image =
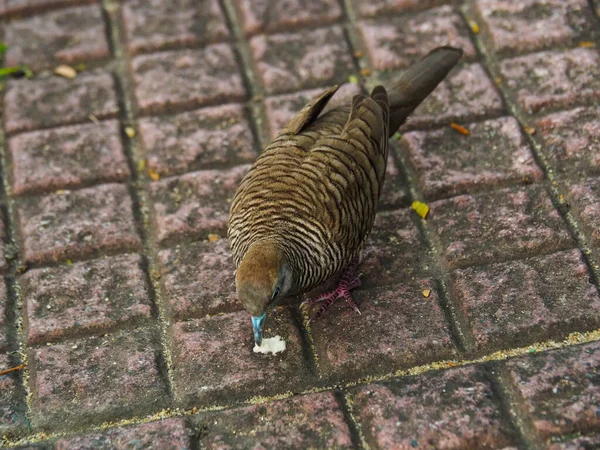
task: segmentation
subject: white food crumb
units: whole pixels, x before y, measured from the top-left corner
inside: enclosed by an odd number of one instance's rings
[[[254,353],[262,353],[264,354],[271,353],[275,354],[284,351],[286,348],[286,342],[281,338],[282,337],[278,335],[271,338],[266,338],[262,340],[261,346],[255,345],[253,349]]]

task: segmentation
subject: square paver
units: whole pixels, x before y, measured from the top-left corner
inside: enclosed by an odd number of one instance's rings
[[[568,187],[568,196],[572,208],[582,223],[584,229],[591,239],[592,245],[600,247],[600,178],[592,178],[573,184]]]
[[[511,0],[475,0],[475,8],[479,24],[484,30],[486,36],[494,53],[509,54],[521,53],[539,50],[558,45],[569,45],[589,32],[592,27],[592,23],[589,19],[593,13],[586,0],[528,0],[516,2]]]
[[[48,78],[40,78],[32,80],[24,79],[10,81],[4,100],[4,106],[5,126],[8,133],[12,133],[69,124],[93,121],[90,116],[96,119],[102,119],[115,117],[119,110],[114,81],[111,74],[97,71],[78,75],[75,79],[67,79],[55,76]]]
[[[25,14],[29,14],[43,11],[50,8],[55,8],[63,6],[74,6],[80,4],[91,3],[95,0],[3,0],[0,4],[0,17],[11,16],[19,17]]]
[[[600,343],[594,342],[589,344],[573,346],[544,353],[513,359],[505,364],[513,381],[514,388],[523,399],[524,407],[529,411],[530,417],[537,432],[546,437],[560,433],[563,434],[597,428],[600,423],[600,416],[598,409],[600,398]]]
[[[56,443],[56,450],[85,450],[95,448],[108,448],[116,450],[124,450],[134,448],[140,449],[145,448],[180,450],[192,448],[191,439],[191,430],[187,428],[184,419],[167,419],[156,422],[144,423],[139,425],[113,428],[101,432],[59,439]]]
[[[596,434],[591,436],[580,437],[575,439],[564,442],[556,443],[552,443],[548,445],[547,450],[582,450],[595,449],[600,448],[600,434]]]
[[[460,5],[464,0],[372,0],[368,2],[361,0],[353,0],[355,7],[360,15],[369,17],[379,15],[404,13],[408,13],[416,10],[427,9],[446,4]]]
[[[117,326],[146,321],[151,315],[151,304],[147,279],[141,265],[143,260],[137,255],[123,255],[50,268],[32,269],[19,278],[21,297],[26,301],[27,321],[27,335],[29,343],[36,343],[49,341],[66,336],[106,332]]]
[[[106,184],[95,187],[38,197],[23,198],[18,203],[18,211],[20,219],[20,228],[24,243],[24,256],[27,261],[33,263],[64,260],[68,258],[80,258],[104,252],[111,252],[133,250],[141,247],[141,241],[136,229],[132,212],[132,205],[127,186],[118,184]]]
[[[206,237],[207,233],[213,233],[225,235],[231,202],[239,184],[250,166],[242,165],[226,170],[209,170],[193,172],[180,176],[164,179],[151,184],[150,188],[152,200],[154,204],[157,237],[161,243],[172,240],[177,237],[192,236]]]
[[[590,274],[580,250],[571,250],[551,255],[454,271],[451,276],[452,297],[473,333],[477,350],[483,352],[522,346],[551,339],[560,340],[571,332],[592,330],[600,327],[600,296],[597,288],[590,282]]]
[[[550,198],[543,187],[534,185],[529,187],[509,188],[494,192],[474,195],[463,195],[431,203],[428,221],[437,234],[446,263],[451,268],[492,262],[502,259],[533,256],[540,253],[548,253],[572,247],[574,242],[557,210],[553,206]]]
[[[170,116],[150,117],[141,119],[139,125],[140,133],[146,152],[148,167],[163,177],[193,170],[213,168],[228,165],[253,162],[258,154],[255,141],[245,111],[241,105],[224,105]]]
[[[343,29],[339,26],[282,34],[255,36],[250,41],[250,45],[258,73],[262,81],[263,87],[268,94],[273,94],[330,85],[345,81],[349,75],[356,71],[352,58],[352,54],[344,35]]]
[[[354,448],[350,431],[340,405],[332,391],[292,397],[285,400],[228,410],[222,412],[201,414],[193,419],[202,431],[199,441],[201,449],[212,450],[230,448],[258,448],[266,450],[296,449],[307,448],[347,449]]]
[[[59,189],[75,188],[100,182],[124,181],[130,173],[120,136],[120,126],[118,121],[112,120],[105,122],[69,126],[20,134],[7,140],[12,162],[13,192],[18,195],[52,191]]]
[[[408,17],[403,15],[376,20],[362,21],[359,26],[373,66],[377,70],[406,69],[419,60],[436,47],[446,45],[460,48],[464,50],[463,60],[473,60],[477,54],[474,46],[470,39],[468,27],[465,22],[455,9],[449,6],[443,6]]]
[[[237,299],[234,274],[235,268],[226,237],[214,242],[197,242],[159,251],[159,258],[161,262],[161,277],[165,292],[164,296],[169,306],[170,313],[176,318],[180,319],[234,311],[242,309],[242,305]]]
[[[554,113],[539,119],[536,123],[542,145],[542,150],[556,171],[579,175],[583,173],[600,173],[600,106],[591,108],[578,108],[571,110]]]
[[[282,353],[265,355],[253,353],[254,344],[250,316],[246,311],[213,316],[177,323],[172,328],[172,350],[174,365],[174,389],[178,402],[185,406],[207,406],[213,404],[229,404],[254,397],[272,396],[292,390],[296,392],[306,390],[309,385],[308,363],[304,358],[303,342],[294,317],[289,309],[280,308],[270,311],[263,329],[265,338],[280,335],[286,342],[286,348]]]
[[[230,35],[224,15],[218,0],[203,0],[199,2],[194,0],[177,0],[173,1],[149,0],[129,0],[123,4],[123,22],[127,33],[129,50],[133,54],[183,46],[192,46],[227,39]]]
[[[577,48],[563,51],[546,51],[513,58],[502,61],[500,69],[508,87],[515,93],[517,102],[522,109],[529,113],[536,113],[554,109],[570,107],[582,104],[598,102],[600,98],[600,59],[597,48]]]
[[[0,352],[4,351],[8,348],[9,342],[9,335],[8,337],[9,330],[8,313],[9,315],[8,304],[8,298],[6,284],[3,278],[0,281]]]
[[[21,371],[13,371],[15,372],[0,376],[0,433],[5,436],[12,436],[12,434],[23,430],[27,425],[26,412],[27,406],[25,402],[25,395],[22,386],[22,378]],[[18,364],[6,354],[0,352],[0,371],[14,367]]]
[[[5,66],[27,65],[33,70],[49,67],[55,64],[73,64],[84,61],[91,61],[110,57],[110,51],[107,39],[107,31],[100,6],[84,6],[64,9],[22,19],[9,21],[4,27],[7,50],[4,57]]]
[[[309,326],[317,354],[319,370],[331,381],[348,381],[378,375],[391,374],[398,370],[446,359],[453,359],[457,354],[446,323],[444,315],[438,303],[438,296],[433,282],[429,280],[419,280],[381,288],[353,290],[353,296],[361,311],[360,316],[342,300],[338,301],[320,318]],[[430,294],[427,298],[422,295],[422,290],[431,290]]]
[[[229,44],[216,44],[197,50],[186,50],[163,52],[137,56],[132,61],[133,77],[136,85],[135,92],[139,108],[145,113],[163,112],[175,107],[179,108],[200,106],[231,101],[243,100],[246,96],[246,92],[233,49]]]
[[[35,425],[43,429],[70,429],[90,422],[111,421],[136,415],[140,415],[165,408],[168,404],[166,389],[157,339],[142,331],[131,330],[123,332],[28,350],[29,368],[31,372],[30,384],[32,391],[32,419]]]
[[[313,0],[308,2],[300,0],[235,0],[235,4],[238,10],[244,31],[246,35],[269,32],[280,31],[288,32],[290,29],[329,23],[340,20],[344,15],[338,0]]]
[[[428,200],[505,185],[538,181],[542,179],[543,173],[536,164],[532,151],[524,136],[516,119],[511,116],[472,124],[468,128],[471,133],[467,136],[458,133],[449,127],[427,132],[417,131],[406,133],[401,141],[402,151],[406,151],[416,172],[421,189]]]
[[[389,209],[393,209],[407,206],[410,202],[408,190],[408,183],[406,180],[395,159],[390,148],[386,170],[385,180],[379,201],[379,210]]]
[[[460,368],[428,373],[383,384],[373,384],[358,388],[352,394],[354,412],[368,444],[371,448],[426,449],[467,449],[502,448],[511,444],[512,431],[502,415],[500,403],[483,369],[476,366],[468,366]]]

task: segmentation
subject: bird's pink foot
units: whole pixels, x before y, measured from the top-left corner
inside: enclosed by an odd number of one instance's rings
[[[357,275],[358,262],[354,262],[348,266],[341,277],[336,289],[319,295],[313,298],[302,302],[301,307],[309,307],[318,303],[320,306],[316,313],[309,319],[309,322],[313,322],[322,316],[328,308],[340,298],[342,298],[359,314],[361,314],[357,305],[351,295],[351,290],[360,286],[361,284],[360,275]]]

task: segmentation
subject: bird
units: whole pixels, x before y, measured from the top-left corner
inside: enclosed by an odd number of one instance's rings
[[[400,75],[388,92],[382,85],[375,86],[370,95],[354,95],[352,101],[320,114],[340,86],[333,86],[315,97],[299,111],[257,158],[241,181],[231,203],[227,234],[235,267],[235,285],[238,299],[251,317],[255,346],[262,344],[262,329],[268,309],[283,298],[302,295],[332,280],[337,280],[337,287],[302,303],[303,306],[322,305],[310,320],[316,320],[338,299],[343,298],[356,312],[361,313],[349,292],[362,284],[357,271],[360,253],[373,225],[384,181],[388,156],[388,141],[414,110],[444,79],[462,57],[462,49],[444,46],[434,49]]]

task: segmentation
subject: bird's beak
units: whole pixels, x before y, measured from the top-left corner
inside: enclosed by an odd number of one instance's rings
[[[266,311],[260,316],[252,316],[252,324],[253,328],[254,338],[256,345],[260,346],[262,342],[262,325],[264,320],[266,316]]]

